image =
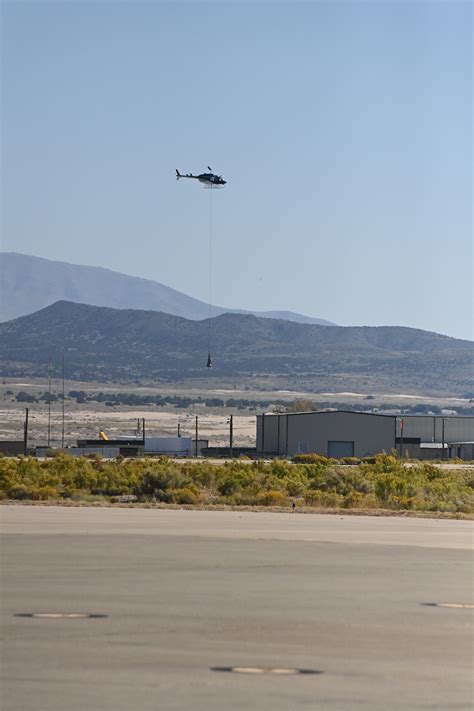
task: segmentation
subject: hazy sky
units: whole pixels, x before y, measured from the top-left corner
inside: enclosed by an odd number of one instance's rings
[[[174,170],[201,172],[209,165],[229,181],[225,189],[214,192],[214,253],[213,300],[220,305],[252,309],[289,309],[348,325],[409,325],[469,339],[473,335],[472,188],[472,4],[466,1],[284,2],[157,2],[2,1],[3,156],[2,161],[2,249],[97,266],[154,279],[206,301],[208,285],[209,192],[193,181],[174,181]]]

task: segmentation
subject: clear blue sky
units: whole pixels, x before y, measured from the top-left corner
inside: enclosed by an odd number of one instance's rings
[[[2,249],[97,266],[154,279],[205,301],[207,297],[209,193],[193,181],[174,181],[174,170],[201,172],[208,164],[229,181],[225,189],[214,193],[214,302],[225,306],[256,309],[289,309],[348,325],[406,325],[466,338],[472,338],[472,68],[471,64],[472,6],[470,2],[389,1],[363,2],[96,2],[2,2],[3,157],[2,162]]]

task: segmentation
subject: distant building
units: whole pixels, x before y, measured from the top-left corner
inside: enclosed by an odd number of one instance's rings
[[[396,437],[396,450],[398,455],[404,458],[409,459],[418,459],[422,458],[421,441],[419,437]]]
[[[24,440],[0,440],[0,453],[5,456],[18,456],[25,453],[25,444]]]
[[[190,437],[145,437],[145,439],[138,438],[100,439],[77,440],[77,447],[67,451],[76,456],[95,454],[108,458],[113,458],[121,455],[127,457],[162,455],[172,457],[193,457],[196,453],[196,442]],[[199,439],[197,456],[202,456],[202,451],[208,447],[208,439]]]
[[[144,450],[145,454],[163,454],[169,456],[192,456],[195,452],[195,445],[191,437],[146,437]]]
[[[346,411],[269,414],[257,416],[257,451],[266,456],[292,456],[299,453],[315,453],[332,458],[373,456],[384,451],[388,453],[395,448],[396,432],[396,417],[391,415],[361,413]]]
[[[453,442],[449,444],[450,454],[450,458],[458,458],[467,461],[474,461],[474,440],[469,442]]]
[[[474,416],[428,415],[402,415],[398,418],[404,420],[404,427],[403,431],[404,437],[419,437],[422,443],[436,442],[441,443],[474,441]]]
[[[474,417],[448,416],[389,415],[376,413],[363,413],[348,411],[320,411],[322,412],[288,413],[280,414],[274,413],[257,416],[257,452],[262,456],[292,456],[299,453],[314,453],[334,458],[371,456],[383,452],[389,453],[395,449],[402,457],[427,459],[458,458],[469,460],[474,458]],[[403,419],[403,431],[400,425]]]
[[[427,442],[425,443],[420,443],[420,454],[418,458],[423,459],[421,460],[448,459],[449,457],[449,445],[436,442]]]
[[[70,451],[78,456],[92,454],[97,454],[104,457],[113,458],[120,455],[126,457],[133,457],[142,456],[144,449],[144,440],[141,438],[135,438],[127,438],[109,439],[105,440],[101,439],[86,439],[77,441],[77,449]]]

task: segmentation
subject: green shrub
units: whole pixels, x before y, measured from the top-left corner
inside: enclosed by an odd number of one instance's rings
[[[236,471],[224,471],[217,481],[217,490],[221,495],[230,496],[244,490],[254,489],[258,487],[258,473],[260,470],[254,471],[256,470],[252,467],[245,465],[243,469]]]
[[[7,490],[7,496],[9,499],[20,500],[32,499],[29,488],[23,484],[18,484],[11,487]]]
[[[304,498],[306,503],[311,506],[318,507],[328,508],[341,506],[343,501],[343,497],[333,492],[315,491],[307,491]]]
[[[298,455],[299,463],[277,460],[267,463],[260,461],[249,464],[236,460],[222,463],[173,461],[167,458],[147,459],[103,460],[95,456],[91,459],[59,453],[53,458],[43,461],[30,457],[0,458],[0,498],[13,498],[17,500],[42,500],[58,498],[99,502],[133,494],[141,501],[153,500],[167,503],[194,504],[207,501],[238,505],[288,506],[295,497],[310,506],[325,507],[404,509],[474,513],[474,478],[469,468],[452,470],[436,466],[431,462],[414,464],[408,468],[398,459],[389,455],[378,455],[371,464],[366,460],[358,466],[345,467],[319,455]]]
[[[18,500],[38,500],[59,499],[59,492],[55,487],[47,486],[40,486],[19,484],[10,488],[7,493],[8,498]]]
[[[294,497],[302,496],[305,492],[308,486],[308,477],[301,473],[295,472],[286,477],[283,481],[284,486],[286,491],[289,496]]]
[[[59,499],[60,497],[58,489],[52,486],[43,486],[37,488],[36,491],[39,500]]]
[[[374,469],[376,472],[380,471],[387,472],[401,472],[406,473],[407,470],[404,465],[403,461],[399,460],[398,457],[392,454],[390,455],[384,454],[380,454],[376,456]]]
[[[174,503],[181,504],[198,504],[200,499],[199,492],[193,488],[187,487],[189,488],[185,488],[177,489],[172,491],[172,496]]]
[[[279,491],[271,491],[255,493],[243,491],[228,498],[228,503],[233,505],[256,506],[289,506],[290,502],[283,492]]]
[[[266,506],[270,506],[285,507],[290,505],[290,502],[288,498],[282,491],[276,490],[270,490],[263,493],[258,496],[258,501],[259,505]]]
[[[361,508],[364,506],[365,498],[364,494],[356,491],[352,491],[343,498],[342,505],[345,508]]]
[[[327,457],[314,453],[309,453],[307,454],[297,454],[292,457],[292,462],[299,464],[328,464],[329,461]]]
[[[287,461],[283,460],[273,460],[269,466],[269,470],[273,476],[279,479],[285,478],[292,474],[294,470],[294,465]],[[268,467],[266,471],[268,472]]]
[[[392,508],[401,508],[396,504],[400,499],[407,500],[411,499],[416,495],[417,491],[415,480],[411,480],[406,477],[391,475],[386,475],[378,478],[375,482],[375,493],[380,503],[387,504]]]
[[[145,472],[142,476],[135,488],[134,493],[138,496],[143,496],[163,500],[163,492],[173,489],[178,489],[187,487],[191,482],[190,478],[185,474],[180,474],[179,471],[167,471],[163,468],[156,471]]]
[[[330,491],[330,490],[343,493],[343,478],[339,472],[334,468],[330,468],[320,472],[317,476],[311,477],[309,485],[311,489],[318,489],[322,491]]]
[[[157,489],[152,495],[145,497],[145,501],[151,499],[158,502],[165,503],[175,503],[174,496],[174,490],[171,489],[167,490],[161,490]]]
[[[183,462],[181,465],[181,472],[187,476],[189,480],[202,487],[213,488],[215,484],[215,481],[219,474],[227,470],[227,463],[223,465],[215,465],[204,462]],[[231,467],[233,463],[229,463]]]

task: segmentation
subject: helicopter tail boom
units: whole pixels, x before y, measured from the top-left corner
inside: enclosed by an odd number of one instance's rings
[[[184,175],[180,174],[180,173],[177,168],[176,171],[176,179],[178,180],[181,178],[198,178],[198,176],[195,176],[189,173]]]

